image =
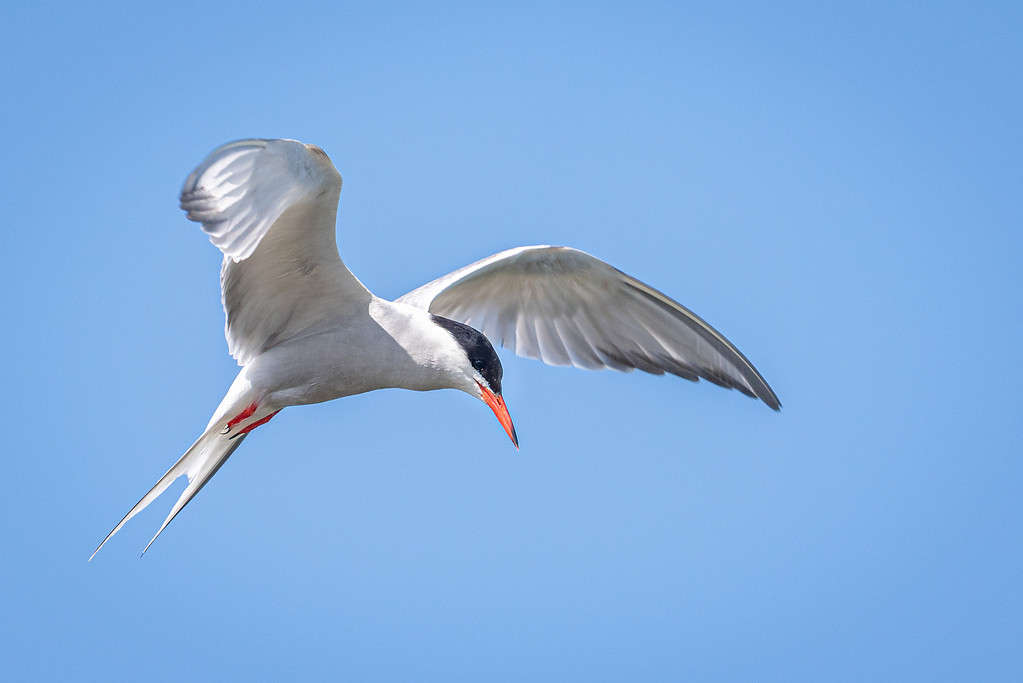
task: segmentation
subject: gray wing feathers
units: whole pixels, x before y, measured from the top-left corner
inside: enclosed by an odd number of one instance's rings
[[[243,365],[273,346],[332,323],[335,312],[345,301],[356,302],[371,296],[341,262],[335,238],[336,215],[342,179],[323,151],[296,141],[251,139],[229,143],[214,150],[187,178],[181,192],[181,205],[191,220],[199,222],[214,244],[225,254],[221,274],[222,299],[226,315],[225,330],[230,353]]]
[[[590,369],[610,368],[621,371],[637,369],[654,374],[670,373],[694,382],[699,378],[759,398],[775,411],[781,407],[776,395],[746,357],[710,325],[673,299],[586,253],[566,247],[538,246],[507,250],[442,277],[398,299],[476,327],[493,340],[521,355],[555,365],[569,365]]]
[[[186,179],[181,190],[180,205],[190,220],[200,222],[213,243],[236,263],[251,255],[272,225],[289,206],[314,192],[334,179],[318,174],[310,164],[305,146],[295,141],[252,139],[228,143],[214,150]]]

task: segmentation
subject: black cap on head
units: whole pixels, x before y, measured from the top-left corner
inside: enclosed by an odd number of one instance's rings
[[[479,331],[465,324],[433,314],[431,319],[437,324],[447,330],[465,351],[468,358],[473,367],[487,383],[490,389],[497,394],[501,394],[501,382],[503,374],[503,369],[500,361],[493,347],[487,338]]]

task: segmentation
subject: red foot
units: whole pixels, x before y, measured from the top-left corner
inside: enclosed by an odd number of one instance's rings
[[[239,414],[228,422],[226,429],[229,431],[230,429],[240,422],[250,417],[257,409],[257,403],[253,402]]]
[[[272,419],[281,410],[278,410],[246,426],[230,437],[232,439],[248,432],[264,424]]]

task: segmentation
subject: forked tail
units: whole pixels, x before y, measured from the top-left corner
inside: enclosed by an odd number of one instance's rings
[[[152,488],[124,517],[103,540],[90,557],[90,561],[109,539],[115,535],[129,520],[144,509],[157,498],[179,477],[183,475],[187,476],[189,482],[159,529],[143,550],[143,555],[156,539],[174,518],[204,486],[245,439],[247,433],[239,432],[232,434],[224,433],[223,423],[219,421],[210,425],[205,432],[166,473]]]

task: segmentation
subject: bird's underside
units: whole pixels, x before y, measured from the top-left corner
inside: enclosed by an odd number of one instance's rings
[[[153,540],[206,483],[252,430],[268,421],[283,408],[388,387],[421,390],[455,388],[475,396],[492,408],[513,441],[518,442],[501,393],[501,367],[490,341],[547,364],[675,375],[693,381],[702,378],[761,400],[774,410],[781,409],[776,394],[744,355],[710,325],[668,296],[582,251],[567,247],[527,246],[501,252],[439,278],[391,302],[375,297],[341,262],[334,233],[342,179],[323,150],[294,140],[250,140],[232,142],[213,151],[185,180],[180,205],[224,254],[221,279],[228,348],[242,368],[202,435],[108,535],[96,550],[183,474],[190,481]]]

